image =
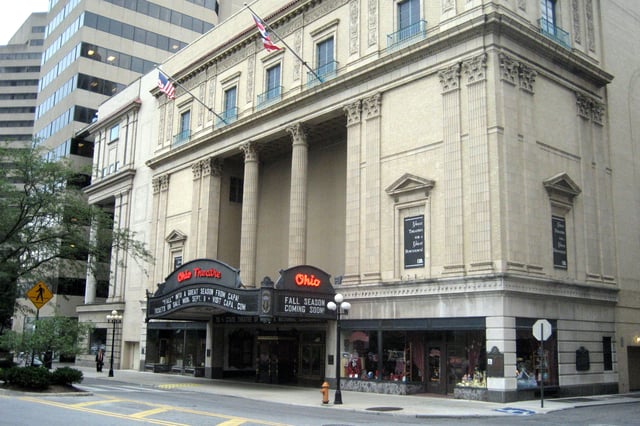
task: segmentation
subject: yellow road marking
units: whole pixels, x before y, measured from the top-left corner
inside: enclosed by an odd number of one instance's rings
[[[241,425],[245,423],[245,420],[243,419],[233,419],[235,420],[231,420],[221,423],[220,423],[216,426],[236,426]]]
[[[142,418],[156,414],[172,410],[172,408],[170,407],[159,407],[157,408],[140,412],[131,415],[131,417],[138,418]]]
[[[37,398],[25,397],[20,398],[26,401],[67,409],[110,417],[141,422],[145,422],[155,424],[167,426],[190,426],[183,423],[177,423],[168,421],[144,418],[138,419],[129,415],[110,412],[102,410],[98,410],[81,407],[74,407],[76,406],[56,402]]]
[[[115,399],[109,399],[93,401],[84,402],[72,404],[68,404],[71,406],[78,407],[85,407],[93,405],[106,404],[104,403],[119,402],[125,401],[127,400],[114,398]]]
[[[207,417],[215,417],[227,420],[219,425],[225,426],[236,426],[247,422],[270,426],[291,426],[285,423],[274,422],[228,415],[220,413],[216,413],[179,407],[156,404],[130,399],[123,399],[106,397],[104,400],[75,404],[66,404],[34,397],[20,397],[22,400],[83,412],[117,418],[168,426],[190,426],[187,424],[155,419],[145,417],[150,415],[168,411],[173,411]],[[107,403],[110,402],[126,402],[138,404],[156,408],[133,414],[122,414],[96,409],[86,407],[93,404]]]

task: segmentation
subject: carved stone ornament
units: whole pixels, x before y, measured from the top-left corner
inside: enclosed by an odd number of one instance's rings
[[[500,75],[502,80],[510,83],[516,85],[517,80],[519,72],[519,62],[518,62],[509,56],[503,53],[499,53],[499,57]]]
[[[362,107],[362,102],[359,100],[351,104],[346,105],[343,109],[346,114],[347,118],[347,127],[353,125],[361,123]]]
[[[152,183],[153,189],[154,194],[161,192],[159,191],[164,191],[168,190],[169,184],[169,175],[164,175],[152,179]]]
[[[377,43],[377,24],[378,14],[377,10],[378,6],[377,4],[378,0],[369,0],[368,3],[368,46],[375,46]]]
[[[258,148],[256,143],[251,141],[241,144],[240,149],[243,151],[245,159],[245,164],[246,162],[257,161],[258,159]]]
[[[527,65],[521,64],[519,68],[519,80],[521,89],[534,94],[534,87],[535,79],[537,75],[536,71],[528,67]]]
[[[286,128],[286,131],[291,135],[293,144],[307,144],[307,130],[305,126],[301,123],[297,123]]]
[[[470,85],[480,81],[484,81],[486,78],[487,56],[486,54],[482,54],[462,62],[462,68],[464,73],[467,77],[467,84]]]
[[[456,64],[438,72],[439,79],[442,86],[442,94],[446,93],[450,91],[457,90],[459,89],[460,64]]]
[[[351,0],[349,5],[350,11],[349,27],[350,39],[350,54],[354,54],[358,53],[359,47],[359,0]]]
[[[381,112],[381,95],[382,94],[378,93],[370,97],[363,99],[362,108],[365,115],[367,119],[375,118],[379,116]]]
[[[193,179],[196,180],[200,179],[202,170],[202,166],[200,162],[195,162],[197,163],[192,164],[191,168],[192,168]]]

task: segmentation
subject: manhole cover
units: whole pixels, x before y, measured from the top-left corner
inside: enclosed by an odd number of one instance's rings
[[[366,408],[366,410],[371,411],[378,411],[382,412],[391,411],[399,411],[403,409],[404,408],[398,407],[369,407],[371,408]]]

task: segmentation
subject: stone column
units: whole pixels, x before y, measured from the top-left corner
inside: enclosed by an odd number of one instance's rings
[[[95,303],[97,283],[94,273],[90,267],[88,267],[86,274],[85,289],[84,304],[91,304]],[[97,225],[96,221],[92,221],[90,229],[90,233],[89,238],[92,244],[96,241]],[[93,256],[90,256],[88,260],[89,265],[93,262]]]
[[[111,272],[110,283],[113,284],[113,290],[109,292],[109,299],[111,302],[124,300],[125,278],[127,263],[127,253],[122,249],[113,249],[111,255]],[[114,219],[113,228],[118,229],[128,227],[130,221],[129,214],[130,210],[129,199],[129,191],[119,194],[115,198]]]
[[[193,178],[193,182],[191,206],[191,217],[188,244],[185,251],[183,260],[186,262],[187,259],[193,260],[199,258],[200,254],[198,250],[198,245],[199,233],[201,232],[200,225],[201,193],[202,177],[202,165],[201,161],[197,161],[191,165]]]
[[[466,150],[463,182],[465,206],[465,223],[469,224],[468,234],[470,238],[469,266],[475,271],[490,271],[494,269],[492,264],[491,205],[491,184],[489,172],[489,150],[487,134],[487,95],[486,80],[487,54],[481,54],[462,63],[463,72],[467,79],[468,101],[468,119],[469,139]]]
[[[306,226],[307,210],[307,186],[308,164],[308,152],[307,133],[304,127],[300,122],[291,126],[286,129],[291,135],[293,144],[292,151],[289,216],[288,267],[306,263],[306,256],[307,230]]]
[[[359,100],[344,107],[347,118],[347,133],[346,186],[345,190],[346,196],[345,261],[343,283],[356,282],[360,280],[360,248],[361,182],[361,160],[360,155],[362,102]]]
[[[252,142],[246,142],[241,148],[244,152],[245,159],[244,166],[244,179],[241,232],[240,267],[241,278],[244,285],[248,287],[256,287],[256,282],[255,276],[256,270],[257,233],[258,205],[258,174],[259,170],[258,155],[256,144]]]
[[[381,227],[381,168],[380,164],[381,116],[381,94],[378,93],[370,97],[363,99],[362,108],[365,118],[365,147],[364,152],[366,163],[364,180],[365,184],[364,215],[364,225],[361,229],[364,234],[361,240],[364,244],[362,251],[364,255],[364,280],[379,281],[381,277],[380,269],[381,265],[380,233]]]
[[[201,162],[202,166],[202,196],[203,204],[200,219],[202,225],[197,236],[199,242],[198,247],[198,255],[205,258],[216,259],[218,255],[218,248],[220,217],[221,185],[222,165],[217,159],[209,158]]]
[[[153,281],[151,287],[151,291],[155,291],[155,284],[159,283],[164,281],[165,273],[163,266],[166,263],[164,258],[166,246],[164,242],[164,238],[167,206],[168,201],[169,175],[164,175],[152,179],[152,183],[154,195],[153,203],[152,220],[151,249],[155,259],[154,272],[152,276]]]
[[[462,200],[462,168],[460,106],[460,89],[459,85],[460,65],[456,64],[438,73],[442,87],[443,116],[443,162],[444,178],[442,183],[444,198],[444,226],[442,230],[444,234],[440,239],[444,241],[443,260],[443,273],[460,273],[464,271],[463,251],[464,247],[463,238],[464,234]]]

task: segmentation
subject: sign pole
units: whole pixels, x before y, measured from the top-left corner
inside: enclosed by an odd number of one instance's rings
[[[544,356],[544,338],[540,339],[540,370],[541,384],[540,382],[541,388],[541,408],[544,408],[544,373],[546,368]],[[542,322],[540,324],[540,335],[544,337],[543,329],[544,326]]]

